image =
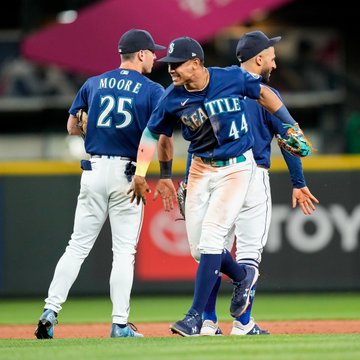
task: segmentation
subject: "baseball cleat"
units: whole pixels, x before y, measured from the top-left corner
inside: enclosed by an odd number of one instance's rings
[[[230,312],[234,318],[238,317],[244,313],[249,304],[250,299],[251,289],[257,281],[259,275],[259,271],[256,267],[248,265],[244,265],[244,267],[246,274],[245,278],[240,282],[233,282],[234,287],[231,301]]]
[[[199,314],[195,311],[189,311],[183,320],[180,320],[170,325],[170,329],[172,333],[178,334],[185,337],[194,336],[199,336],[202,325],[202,320]]]
[[[200,335],[203,336],[210,336],[223,335],[223,334],[218,324],[218,322],[215,322],[211,320],[204,320],[201,328]]]
[[[129,323],[124,327],[120,327],[119,324],[113,323],[112,326],[111,330],[110,335],[111,338],[130,337],[144,337],[144,335],[138,332],[138,331],[135,325],[131,323]]]
[[[34,333],[37,339],[53,339],[54,327],[58,322],[57,317],[57,315],[54,311],[49,309],[45,309],[45,310],[42,314],[39,320],[37,328]]]
[[[239,321],[235,320],[233,322],[233,326],[230,335],[270,335],[269,331],[261,329],[255,322],[253,318],[251,318],[248,324],[244,325]]]

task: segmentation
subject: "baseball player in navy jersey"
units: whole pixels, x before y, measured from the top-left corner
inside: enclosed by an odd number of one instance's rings
[[[130,307],[130,298],[133,281],[135,255],[143,218],[143,207],[131,203],[127,191],[135,170],[137,151],[142,132],[146,126],[150,115],[164,91],[163,87],[144,76],[151,72],[156,58],[154,51],[166,48],[155,44],[149,32],[138,29],[131,29],[121,37],[118,46],[121,62],[120,67],[88,79],[79,90],[70,108],[67,128],[69,135],[79,135],[76,114],[79,109],[84,109],[88,114],[88,120],[84,146],[91,159],[82,162],[81,186],[75,214],[73,232],[64,253],[58,262],[45,301],[44,311],[40,317],[35,334],[38,339],[53,338],[54,327],[57,323],[57,316],[68,296],[70,289],[77,277],[83,262],[91,250],[108,216],[111,226],[113,259],[110,280],[110,295],[113,307],[112,312],[112,322],[110,337],[142,337],[134,325],[128,322]],[[160,138],[159,144],[168,140],[165,136]]]
[[[181,37],[172,41],[168,48],[167,56],[159,60],[168,63],[168,70],[173,83],[168,87],[153,113],[142,136],[137,156],[137,166],[131,189],[133,202],[136,197],[137,203],[146,201],[146,192],[150,191],[145,179],[148,167],[155,151],[157,140],[161,134],[171,137],[176,124],[180,120],[184,139],[190,142],[189,151],[193,157],[190,169],[187,191],[186,216],[186,227],[192,255],[199,260],[196,276],[193,302],[184,319],[171,324],[170,330],[183,336],[199,335],[202,324],[202,315],[209,296],[221,272],[229,276],[234,282],[234,291],[229,311],[233,317],[240,316],[245,310],[249,302],[249,296],[245,294],[246,289],[254,285],[258,276],[257,268],[238,264],[225,247],[225,239],[232,227],[245,199],[249,184],[255,170],[255,164],[252,153],[253,139],[244,108],[244,97],[255,99],[268,110],[285,122],[296,124],[283,104],[273,91],[261,84],[259,75],[252,75],[237,66],[222,68],[204,66],[204,56],[203,49],[197,41],[188,37]],[[169,201],[164,209],[168,211],[176,197],[176,193],[171,177],[171,160],[161,163],[162,186],[170,191],[165,196]]]
[[[270,113],[260,106],[254,100],[246,98],[248,124],[254,136],[253,153],[257,166],[242,208],[237,218],[234,226],[228,238],[229,243],[226,247],[231,250],[235,232],[236,240],[236,259],[238,263],[254,267],[258,269],[261,261],[263,249],[267,241],[271,217],[271,195],[268,170],[270,166],[271,143],[273,138],[277,133],[286,138],[286,129],[280,121]],[[253,74],[261,75],[263,84],[269,82],[271,73],[276,67],[274,46],[282,37],[268,38],[262,31],[254,31],[244,34],[239,40],[236,51],[237,58],[239,59],[241,68]],[[311,193],[306,185],[304,177],[300,158],[293,156],[281,149],[284,158],[287,164],[293,186],[292,199],[293,209],[298,204],[305,215],[310,215],[315,209],[315,204],[319,202]],[[269,332],[260,328],[251,316],[251,312],[255,294],[257,283],[256,281],[249,291],[250,295],[250,300],[245,312],[234,320],[230,335],[254,335],[269,334]],[[204,320],[200,335],[215,335],[219,332],[215,307],[216,297],[220,284],[220,276],[204,310]],[[280,97],[280,95],[275,89],[270,88]]]

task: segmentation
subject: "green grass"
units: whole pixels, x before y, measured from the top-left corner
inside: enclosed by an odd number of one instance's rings
[[[274,320],[342,319],[360,319],[360,293],[330,293],[308,294],[286,294],[276,295],[259,293],[254,304],[253,314],[256,319],[269,321]],[[183,316],[191,305],[192,297],[188,296],[175,296],[171,297],[161,296],[150,296],[146,297],[133,297],[131,303],[130,322],[169,322],[177,320]],[[110,322],[111,310],[111,302],[107,297],[81,298],[74,298],[70,296],[67,302],[63,305],[63,309],[60,315],[61,323],[87,323]],[[44,304],[43,299],[9,299],[0,301],[0,324],[32,324],[36,322],[42,311]],[[220,321],[232,321],[229,314],[230,296],[220,296],[217,302],[218,317]]]
[[[283,335],[232,337],[228,336],[184,338],[178,336],[158,338],[128,339],[85,339],[19,340],[0,339],[0,359],[23,359],[27,360],[47,358],[52,360],[73,358],[90,360],[95,359],[146,359],[150,360],[171,359],[191,359],[218,360],[225,359],[248,360],[304,360],[337,360],[360,359],[360,328],[358,334],[338,335]],[[253,315],[259,320],[334,319],[360,319],[360,293],[312,294],[285,294],[275,295],[258,293],[254,307]],[[192,298],[188,296],[167,297],[163,296],[154,296],[150,297],[132,297],[130,322],[170,322],[180,319],[190,306]],[[111,305],[109,298],[74,298],[70,296],[59,316],[61,323],[110,323]],[[36,324],[43,307],[43,299],[1,299],[0,304],[0,324]],[[229,313],[229,295],[218,298],[217,308],[220,321],[231,321]]]
[[[316,360],[338,360],[359,359],[360,353],[360,334],[349,335],[275,335],[259,337],[234,337],[226,336],[222,337],[170,338],[116,339],[55,339],[50,341],[26,340],[0,340],[0,359],[24,360],[53,359],[68,359],[72,358],[89,360],[96,359],[121,359],[142,359],[153,360],[168,359],[175,360],[179,359],[213,360],[228,359],[245,360],[249,359],[254,360],[293,360],[297,359]]]

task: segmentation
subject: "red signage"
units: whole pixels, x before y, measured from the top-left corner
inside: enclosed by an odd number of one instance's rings
[[[136,257],[136,278],[143,281],[166,280],[194,280],[197,268],[197,264],[191,255],[188,243],[186,229],[184,220],[180,220],[181,216],[177,205],[172,212],[165,212],[160,198],[154,201],[152,199],[153,192],[148,197],[147,205],[145,207],[145,213],[143,226]],[[156,181],[149,180],[148,183],[153,191]],[[175,179],[174,184],[178,184]]]

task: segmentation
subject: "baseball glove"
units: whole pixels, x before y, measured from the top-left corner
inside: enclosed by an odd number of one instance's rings
[[[277,140],[279,147],[283,149],[288,152],[294,156],[301,157],[305,157],[311,154],[314,150],[310,141],[306,137],[300,128],[288,124],[284,124],[285,127],[289,127],[286,133],[288,135],[287,139],[283,138],[278,133]]]
[[[87,127],[88,116],[86,111],[82,109],[80,109],[76,114],[77,119],[78,121],[76,126],[79,128],[81,137],[84,138],[85,138]]]
[[[186,191],[187,193],[186,187],[186,183],[183,181],[181,181],[178,186],[177,193],[177,199],[180,212],[181,215],[183,220],[185,220],[185,207]]]

